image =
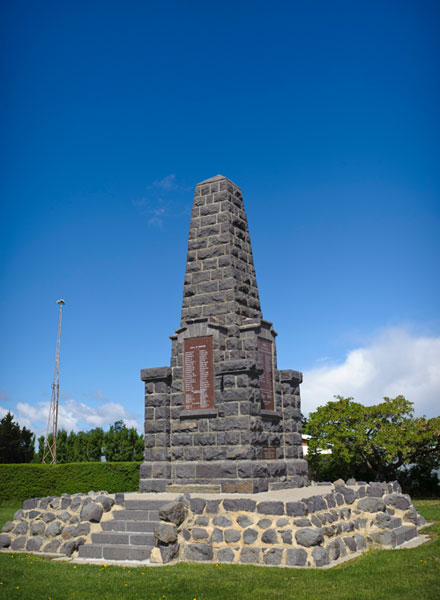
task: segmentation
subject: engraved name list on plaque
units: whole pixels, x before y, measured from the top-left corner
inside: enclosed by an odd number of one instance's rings
[[[264,370],[259,379],[261,395],[261,406],[263,410],[274,411],[274,397],[273,374],[273,365],[272,342],[264,339],[258,338],[258,359],[262,362]]]
[[[213,350],[212,337],[206,337],[190,338],[184,340],[184,410],[195,410],[214,409]]]

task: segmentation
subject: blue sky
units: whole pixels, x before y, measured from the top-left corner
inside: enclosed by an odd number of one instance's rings
[[[139,369],[169,364],[170,336],[179,325],[190,210],[195,183],[220,172],[243,188],[263,312],[278,332],[278,366],[304,371],[303,404],[304,413],[342,393],[365,403],[378,403],[384,395],[403,394],[415,403],[416,414],[437,415],[440,387],[439,248],[440,244],[439,103],[439,2],[221,2],[75,2],[18,2],[3,3],[0,16],[1,106],[0,340],[0,415],[11,409],[20,422],[39,432],[45,430],[55,354],[59,297],[66,298],[62,332],[60,425],[71,430],[107,426],[120,417],[142,429],[144,397]]]

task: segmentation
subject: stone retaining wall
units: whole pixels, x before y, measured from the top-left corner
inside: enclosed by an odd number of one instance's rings
[[[151,561],[164,563],[178,555],[181,561],[205,561],[310,567],[321,567],[332,563],[341,557],[376,546],[396,547],[418,535],[418,530],[425,522],[413,506],[409,497],[402,494],[398,482],[385,484],[375,483],[351,486],[336,485],[331,493],[313,496],[297,501],[255,501],[251,497],[210,500],[186,496],[179,502],[171,503],[159,513],[163,523],[156,530],[157,546],[152,552]]]
[[[3,527],[0,537],[0,548],[23,551],[53,553],[71,556],[77,551],[80,545],[90,542],[92,533],[101,531],[100,522],[110,516],[110,512],[116,500],[112,497],[108,496],[106,492],[89,492],[89,494],[63,495],[59,497],[33,498],[25,501],[22,508],[15,513],[13,521],[8,521]]]

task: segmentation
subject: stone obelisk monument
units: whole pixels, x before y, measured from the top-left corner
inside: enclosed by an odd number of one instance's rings
[[[307,465],[302,453],[300,398],[299,386],[303,375],[296,370],[277,370],[276,335],[272,323],[263,319],[260,303],[246,215],[240,188],[223,176],[219,175],[196,185],[189,233],[188,250],[180,326],[172,337],[171,366],[142,369],[141,378],[145,383],[145,461],[141,467],[140,490],[159,492],[196,485],[224,492],[254,492],[283,487],[300,487],[307,484]]]

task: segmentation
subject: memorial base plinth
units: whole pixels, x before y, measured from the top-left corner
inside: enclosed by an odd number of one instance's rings
[[[169,486],[214,486],[222,492],[227,493],[257,493],[269,490],[272,483],[278,483],[290,487],[303,487],[308,485],[308,477],[307,462],[303,459],[287,459],[283,460],[225,461],[213,461],[209,462],[187,461],[145,463],[141,466],[140,487],[140,492],[165,492]]]

